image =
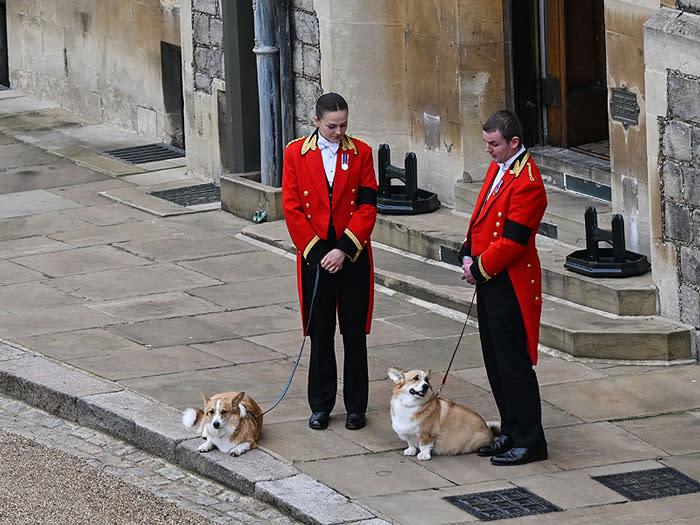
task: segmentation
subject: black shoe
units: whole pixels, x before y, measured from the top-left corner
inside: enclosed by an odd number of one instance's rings
[[[490,459],[491,464],[499,466],[516,465],[520,465],[532,462],[544,460],[548,458],[547,448],[546,444],[536,446],[527,448],[512,448],[508,451],[502,454],[494,456]]]
[[[501,435],[490,445],[482,447],[477,450],[477,455],[484,457],[490,456],[494,456],[498,455],[503,454],[508,451],[512,448],[512,439],[507,435]]]
[[[327,429],[330,416],[330,412],[320,411],[318,412],[313,412],[309,420],[309,427],[316,430]]]
[[[365,414],[360,412],[351,412],[347,414],[345,428],[352,430],[357,430],[365,427],[366,421]]]

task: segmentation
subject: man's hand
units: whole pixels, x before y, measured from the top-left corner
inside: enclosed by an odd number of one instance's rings
[[[321,261],[321,267],[327,271],[332,274],[336,273],[342,269],[343,265],[346,255],[341,249],[335,248],[325,255]]]
[[[467,255],[463,261],[462,269],[464,273],[461,277],[462,280],[465,280],[472,285],[476,285],[477,281],[473,276],[471,272],[470,268],[473,263],[473,259]]]

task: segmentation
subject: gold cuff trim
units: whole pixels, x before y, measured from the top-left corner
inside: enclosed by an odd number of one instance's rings
[[[487,273],[483,265],[481,256],[479,256],[478,259],[478,265],[480,273],[484,276],[486,281],[490,280],[493,276]]]
[[[353,232],[347,227],[344,232],[352,241],[355,245],[357,249],[355,256],[350,261],[354,263],[358,258],[363,248],[362,244]]]
[[[320,241],[320,237],[316,234],[307,245],[303,252],[303,256],[305,260],[306,259],[309,253],[316,243]]]

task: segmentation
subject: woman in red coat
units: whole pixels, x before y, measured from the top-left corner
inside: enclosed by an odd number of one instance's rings
[[[315,430],[327,428],[337,391],[337,373],[334,349],[336,325],[336,309],[344,346],[343,395],[347,415],[345,427],[352,430],[364,428],[368,397],[368,381],[366,335],[370,331],[373,302],[373,268],[370,238],[376,219],[377,184],[370,145],[346,134],[348,119],[348,105],[338,93],[326,93],[317,100],[314,121],[316,129],[310,136],[291,142],[285,149],[282,185],[283,207],[288,230],[297,250],[297,270],[303,327],[311,337],[311,352],[308,376],[308,397],[312,414],[308,425]],[[309,311],[317,271],[319,274],[318,287],[312,311]]]

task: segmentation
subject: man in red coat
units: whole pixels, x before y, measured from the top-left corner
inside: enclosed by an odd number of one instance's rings
[[[462,279],[476,285],[477,307],[482,352],[490,385],[500,413],[502,435],[491,445],[481,448],[477,454],[490,457],[493,465],[516,465],[547,459],[547,446],[541,422],[541,406],[538,383],[533,367],[537,362],[537,350],[542,303],[540,263],[535,245],[535,238],[547,204],[546,192],[539,171],[529,152],[521,143],[522,129],[517,117],[508,111],[498,111],[483,124],[483,136],[487,151],[493,159],[480,192],[459,257],[464,272]]]
[[[346,412],[346,428],[353,430],[363,428],[368,400],[368,378],[366,336],[371,326],[374,278],[370,238],[376,219],[377,186],[371,147],[363,142],[346,134],[348,119],[348,105],[338,93],[327,93],[318,98],[314,120],[317,128],[310,136],[292,142],[285,148],[282,188],[284,214],[289,233],[297,249],[297,271],[303,323],[311,338],[311,351],[308,378],[308,397],[312,414],[308,425],[313,429],[326,429],[335,402],[337,389],[337,373],[334,349],[337,310],[344,350],[343,395]],[[318,286],[312,310],[309,311],[317,272]]]

